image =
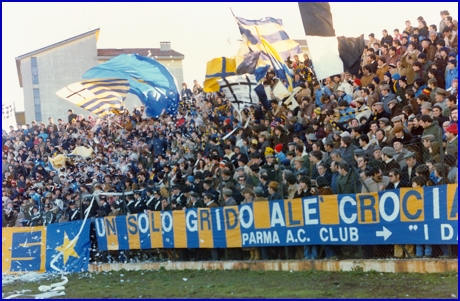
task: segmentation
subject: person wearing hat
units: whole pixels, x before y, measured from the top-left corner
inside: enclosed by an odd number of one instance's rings
[[[416,175],[416,169],[421,164],[417,162],[417,157],[415,153],[413,152],[408,152],[404,155],[403,159],[404,158],[406,162],[406,166],[404,166],[401,170],[401,174],[400,178],[403,183],[408,183],[409,186],[411,182],[412,184],[412,180]]]
[[[272,181],[268,183],[268,194],[269,192],[268,201],[282,200],[281,194],[278,191],[278,182]]]
[[[46,226],[50,224],[55,222],[55,215],[51,210],[53,207],[51,203],[45,203],[44,206],[44,212],[42,216],[43,225]]]
[[[107,196],[102,194],[103,195],[99,195],[99,207],[97,215],[100,217],[106,216],[113,210],[109,208],[111,207],[110,206],[107,201]],[[129,208],[129,204],[128,203],[128,207],[130,210],[131,214],[138,213],[138,212],[131,211],[131,208]]]
[[[388,70],[392,76],[395,74],[399,74],[398,70],[395,68],[397,68],[396,63],[392,63],[388,64]],[[399,61],[399,58],[398,59]]]
[[[145,204],[145,210],[146,208],[147,212],[152,211],[160,211],[161,207],[161,195],[159,198],[155,198],[159,195],[157,194],[155,194],[155,188],[147,188],[146,190],[147,196]],[[158,202],[158,208],[154,208],[157,204]]]
[[[275,145],[275,157],[277,161],[277,162],[281,163],[282,161],[286,159],[286,156],[283,151],[283,146],[280,142],[280,144]]]
[[[437,140],[435,136],[431,134],[427,134],[429,135],[422,135],[421,139],[422,141],[423,147],[422,162],[426,162],[427,160],[431,159],[430,150],[432,147],[432,143],[436,142],[435,145],[437,144]],[[441,138],[440,135],[439,138]]]
[[[397,99],[394,99],[388,102],[388,106],[390,110],[390,116],[389,120],[391,121],[393,118],[402,114],[402,108],[401,108]]]
[[[352,92],[352,97],[353,101],[357,98],[361,96],[361,89],[363,88],[361,84],[361,80],[357,78],[352,82],[353,89]]]
[[[294,173],[297,175],[304,173],[308,175],[309,174],[308,169],[305,168],[304,163],[304,157],[302,156],[298,156],[294,158]]]
[[[202,201],[199,194],[195,192],[191,192],[190,195],[190,197],[187,204],[187,207],[184,207],[184,211],[185,209],[186,208],[204,208],[206,207]]]
[[[186,204],[187,198],[184,194],[184,192],[186,193],[190,193],[191,190],[188,186],[184,187],[181,191],[181,187],[178,185],[173,185],[171,189],[171,193],[172,193],[171,197],[171,201],[176,201],[178,205],[179,204]]]
[[[367,127],[365,128],[367,129],[372,121],[377,121],[382,118],[386,118],[389,119],[390,115],[390,113],[386,112],[384,109],[384,104],[381,102],[375,102],[372,106],[372,111],[373,111],[368,120],[366,124]]]
[[[445,133],[447,141],[447,147],[451,147],[455,149],[458,149],[458,124],[456,123],[452,123],[452,124],[448,126],[445,130]]]
[[[440,106],[442,108],[442,112],[443,116],[448,117],[449,117],[450,110],[449,109],[447,105],[447,97],[446,99],[447,94],[446,90],[442,89],[443,88],[436,87],[436,91],[434,95],[435,103],[435,104]],[[441,122],[440,125],[442,124]]]
[[[450,119],[448,117],[444,116],[443,115],[443,108],[440,104],[436,103],[432,108],[432,117],[435,122],[436,122],[440,125],[444,125],[445,122],[450,123]]]
[[[222,194],[224,203],[223,202],[223,207],[232,206],[237,206],[237,202],[235,200],[232,196],[233,195],[233,191],[232,190],[227,188],[223,188],[222,190]]]
[[[67,213],[67,221],[69,221],[69,222],[78,220],[82,219],[82,216],[80,211],[78,207],[77,209],[77,205],[75,201],[73,200],[72,200],[67,204],[69,205],[69,209]]]
[[[396,98],[396,97],[392,92],[391,94],[391,89],[389,85],[383,85],[381,89],[381,93],[382,97],[381,99],[381,103],[383,103],[383,107],[385,111],[389,114],[391,114],[391,111],[389,107],[388,108],[388,103],[392,100]]]
[[[261,169],[265,169],[269,178],[270,179],[275,180],[277,181],[279,177],[278,175],[277,168],[278,165],[275,163],[275,159],[274,150],[268,147],[267,150],[269,151],[268,154],[266,150],[266,154],[265,156],[266,160],[266,164],[260,167]]]
[[[353,99],[351,95],[346,92],[346,87],[343,83],[339,85],[337,89],[337,93],[339,97],[338,96],[337,102],[346,101],[350,104],[351,103]],[[347,84],[349,85],[348,82]]]
[[[128,202],[128,206],[130,214],[142,213],[145,209],[145,203],[142,197],[140,196],[142,195],[141,191],[137,190],[135,190],[133,196],[132,202],[131,203],[131,199],[129,203]]]
[[[426,55],[426,59],[429,61],[433,62],[435,59],[435,55],[437,51],[436,47],[431,43],[430,39],[426,38],[421,41],[422,53],[424,53]]]
[[[446,70],[445,75],[445,89],[447,90],[451,88],[452,87],[452,83],[454,79],[458,79],[458,74],[457,61],[454,57],[453,59],[449,59]]]
[[[382,168],[383,175],[388,176],[389,171],[393,168],[400,168],[400,165],[392,158],[395,154],[395,150],[391,147],[385,146],[387,147],[383,147],[381,151],[382,155]]]

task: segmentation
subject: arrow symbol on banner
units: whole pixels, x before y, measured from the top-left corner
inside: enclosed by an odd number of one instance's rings
[[[384,237],[385,242],[390,235],[391,237],[392,232],[388,230],[388,229],[383,226],[383,230],[381,231],[376,231],[376,236],[379,237]]]

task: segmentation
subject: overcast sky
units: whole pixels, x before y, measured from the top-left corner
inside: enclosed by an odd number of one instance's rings
[[[203,83],[205,74],[206,62],[216,57],[235,55],[239,47],[240,34],[230,9],[239,17],[250,19],[259,19],[265,17],[272,17],[282,19],[286,31],[292,39],[304,39],[304,32],[297,2],[281,3],[228,3],[2,3],[2,97],[3,103],[15,102],[18,111],[24,111],[22,90],[19,85],[15,62],[15,57],[100,27],[98,48],[159,48],[160,41],[170,41],[173,49],[185,55],[183,63],[185,82],[192,86],[194,78]],[[423,16],[428,24],[439,24],[440,19],[439,12],[446,9],[457,19],[458,3],[448,2],[419,3],[330,3],[336,35],[354,37],[373,32],[380,39],[382,29],[386,28],[392,34],[394,28],[403,29],[405,20],[411,20],[413,27],[417,25],[417,16]]]

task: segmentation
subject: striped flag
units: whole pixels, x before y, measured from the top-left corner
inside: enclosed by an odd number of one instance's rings
[[[256,45],[261,44],[261,38],[265,39],[280,55],[283,61],[285,61],[290,57],[292,57],[297,54],[301,54],[302,52],[298,43],[293,40],[291,40],[285,30],[281,19],[276,19],[269,16],[259,20],[249,20],[234,16],[238,24],[241,34],[246,36],[251,45]]]
[[[299,8],[311,57],[315,67],[315,72],[318,79],[323,79],[335,74],[339,74],[343,72],[343,64],[339,54],[339,49],[338,42],[333,25],[332,16],[329,3],[325,2],[299,2]]]
[[[277,77],[281,80],[285,80],[287,84],[289,91],[292,91],[292,80],[290,72],[287,66],[275,48],[266,40],[263,38],[261,39],[263,50],[261,53],[261,57],[268,63],[269,62],[273,68]]]
[[[56,92],[58,96],[90,112],[102,117],[112,112],[117,114],[124,109],[124,101],[130,89],[129,83],[127,79],[110,78],[106,79],[91,79],[71,84]]]
[[[243,40],[241,43],[240,48],[235,58],[237,68],[236,73],[238,75],[242,75],[247,73],[256,75],[255,76],[258,83],[264,80],[267,73],[271,66],[271,64],[266,62],[262,59],[260,51],[251,51],[248,45],[247,37],[243,36]]]
[[[253,105],[258,105],[259,99],[254,89],[258,84],[256,80],[254,75],[250,74],[243,75],[237,75],[224,78],[218,80],[218,83],[222,91],[226,96],[229,100],[232,106],[239,112],[245,108],[249,107]]]
[[[9,127],[10,126],[14,126],[13,127],[17,125],[16,120],[15,109],[13,104],[2,104],[2,129],[8,129]]]
[[[225,77],[230,76],[236,75],[236,63],[234,58],[219,57],[208,61],[206,70],[205,81],[203,87],[204,92],[219,92],[219,87],[218,80]]]

